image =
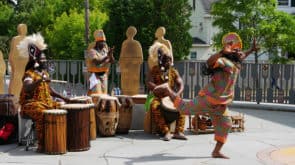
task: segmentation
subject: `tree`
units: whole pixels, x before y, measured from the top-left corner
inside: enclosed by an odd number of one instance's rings
[[[9,32],[8,28],[12,28],[12,26],[10,22],[13,15],[13,5],[9,3],[0,1],[0,12],[1,10],[0,17],[0,49],[3,53],[5,58],[7,58],[8,52],[9,37],[7,36]]]
[[[19,23],[25,23],[28,27],[28,34],[39,32],[41,32],[45,39],[46,43],[48,43],[48,55],[52,54],[55,57],[59,59],[83,59],[83,53],[87,46],[85,45],[84,38],[85,27],[84,26],[84,1],[75,1],[53,0],[42,0],[38,1],[34,0],[18,0],[17,5],[6,2],[0,2],[0,7],[1,11],[0,16],[0,46],[4,54],[8,54],[4,50],[9,50],[9,43],[8,39],[18,34],[16,28]],[[90,29],[93,31],[99,28],[102,28],[103,24],[107,21],[107,16],[105,13],[101,12],[105,2],[109,0],[89,0],[91,5],[90,10]]]
[[[213,24],[219,28],[220,32],[215,35],[214,39],[216,47],[221,46],[220,42],[223,35],[229,32],[233,31],[238,33],[241,37],[243,41],[244,48],[248,48],[252,42],[253,38],[255,38],[259,45],[270,55],[277,56],[278,54],[278,50],[282,50],[282,52],[294,51],[294,47],[291,45],[294,45],[294,35],[289,35],[295,33],[289,29],[294,29],[295,25],[294,18],[287,13],[281,12],[276,10],[277,6],[277,0],[239,0],[235,1],[229,0],[221,0],[223,1],[218,1],[213,4],[211,14],[215,17]],[[258,54],[255,54],[255,62],[258,63]]]
[[[50,47],[51,53],[55,59],[84,59],[84,51],[87,46],[84,39],[84,13],[79,13],[75,10],[70,10],[68,15],[65,11],[60,17],[57,17],[55,22],[53,25],[52,29],[46,28],[46,32],[48,40],[48,44]],[[102,28],[103,24],[106,22],[107,18],[106,14],[100,12],[97,10],[91,13],[93,14],[90,17],[91,29],[95,30],[96,29]]]
[[[155,39],[154,35],[156,30],[160,26],[164,26],[166,29],[166,33],[165,37],[171,41],[174,55],[174,59],[178,60],[183,59],[189,54],[189,48],[191,47],[192,41],[191,37],[188,32],[191,27],[189,18],[191,14],[191,9],[187,0],[147,0],[149,1],[143,0],[111,0],[106,5],[108,10],[107,11],[109,15],[109,21],[105,28],[106,33],[109,45],[115,45],[116,49],[115,51],[115,55],[118,59],[122,42],[126,39],[125,33],[128,27],[132,25],[137,28],[137,32],[136,39],[141,42],[145,60],[147,57],[147,50],[152,44]]]

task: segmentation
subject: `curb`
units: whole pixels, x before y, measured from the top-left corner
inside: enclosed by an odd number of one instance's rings
[[[286,104],[268,103],[262,103],[258,104],[255,102],[237,101],[233,101],[233,103],[228,107],[237,108],[242,108],[260,110],[265,110],[278,111],[295,112],[295,105],[291,104]]]

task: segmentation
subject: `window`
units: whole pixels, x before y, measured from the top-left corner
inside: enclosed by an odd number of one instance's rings
[[[289,6],[289,0],[278,0],[278,5],[281,6]]]
[[[197,57],[197,52],[191,52],[190,55],[190,59],[196,59]]]
[[[280,6],[284,6],[295,7],[295,0],[278,0],[278,5]]]

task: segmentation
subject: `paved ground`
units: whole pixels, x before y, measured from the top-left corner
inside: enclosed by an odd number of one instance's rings
[[[185,132],[190,140],[185,141],[177,140],[173,140],[166,142],[159,140],[159,137],[145,133],[141,130],[131,130],[129,134],[106,138],[99,137],[95,140],[91,142],[91,147],[89,151],[79,152],[68,152],[63,155],[49,155],[36,153],[34,148],[29,151],[24,151],[24,147],[13,144],[0,146],[0,164],[15,165],[21,164],[26,165],[106,165],[169,165],[189,165],[193,164],[210,165],[276,165],[284,164],[289,165],[295,165],[295,112],[273,111],[259,109],[255,109],[250,106],[248,108],[241,108],[237,105],[232,107],[232,113],[236,113],[241,112],[245,114],[245,132],[230,133],[229,138],[222,151],[232,158],[228,160],[220,159],[214,159],[210,157],[211,152],[215,144],[213,140],[213,134],[207,134],[195,135],[189,132]],[[258,106],[263,107],[263,105]]]

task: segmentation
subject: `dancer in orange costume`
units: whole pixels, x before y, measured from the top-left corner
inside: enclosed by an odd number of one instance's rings
[[[245,52],[241,52],[242,46],[242,42],[239,36],[235,33],[229,33],[223,37],[222,44],[223,42],[223,49],[218,53],[210,57],[207,61],[207,67],[204,71],[204,75],[211,75],[211,81],[204,88],[199,91],[198,96],[188,102],[186,102],[177,95],[167,86],[162,86],[156,89],[152,92],[161,94],[170,97],[174,102],[175,107],[180,111],[184,113],[191,113],[199,114],[208,113],[211,117],[213,124],[215,128],[215,138],[214,138],[217,142],[214,149],[212,153],[212,157],[217,158],[229,158],[220,152],[220,151],[227,139],[228,132],[230,131],[232,123],[231,119],[228,113],[228,105],[233,101],[234,95],[234,87],[236,80],[241,68],[241,62],[250,54],[254,51],[258,50],[254,39],[253,43],[252,48]]]

